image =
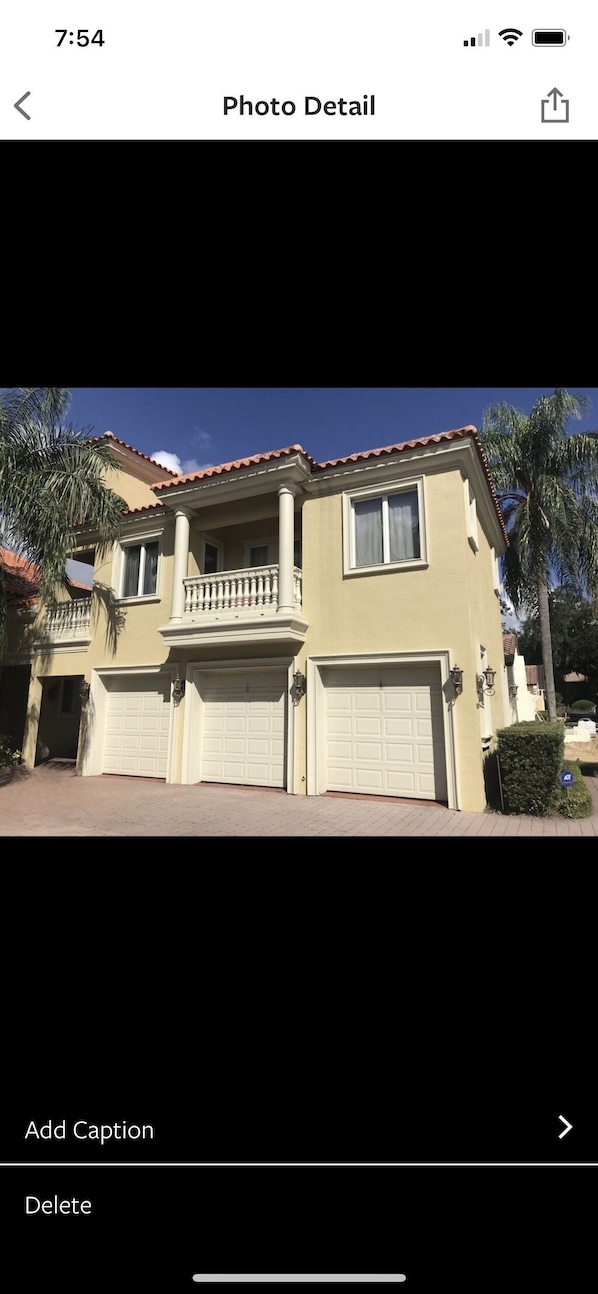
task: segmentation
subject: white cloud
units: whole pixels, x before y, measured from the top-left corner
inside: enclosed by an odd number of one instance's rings
[[[150,458],[161,466],[178,474],[181,474],[183,470],[180,458],[176,455],[169,452],[159,450],[151,454]]]

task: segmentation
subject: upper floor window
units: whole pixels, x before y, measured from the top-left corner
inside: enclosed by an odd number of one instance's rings
[[[159,542],[156,538],[123,547],[123,559],[121,593],[121,598],[132,598],[156,595],[157,591],[159,548]]]
[[[344,496],[345,572],[356,571],[409,564],[419,565],[425,563],[423,516],[423,490],[421,482],[410,482],[404,487],[380,491],[360,491]]]

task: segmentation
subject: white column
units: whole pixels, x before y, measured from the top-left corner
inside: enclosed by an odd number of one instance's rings
[[[175,531],[173,577],[170,622],[181,622],[183,617],[185,601],[185,591],[183,581],[187,576],[188,572],[189,539],[190,535],[190,511],[184,508],[177,508],[175,512]]]
[[[278,490],[279,508],[279,574],[278,597],[278,611],[288,614],[294,610],[294,492],[291,486],[283,486]]]

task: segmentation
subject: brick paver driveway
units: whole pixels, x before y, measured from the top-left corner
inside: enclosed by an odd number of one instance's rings
[[[456,812],[433,804],[325,796],[315,797],[288,796],[283,792],[205,784],[194,786],[169,785],[148,779],[105,777],[76,778],[72,762],[55,760],[30,772],[19,768],[14,775],[0,773],[0,836],[11,836],[363,836],[561,836],[594,837],[598,835],[598,779],[586,779],[594,798],[594,817],[580,820],[542,819]]]

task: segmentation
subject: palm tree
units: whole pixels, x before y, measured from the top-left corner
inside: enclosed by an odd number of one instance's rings
[[[503,402],[485,410],[481,439],[511,543],[503,562],[504,589],[516,609],[538,607],[549,719],[557,718],[552,656],[548,592],[554,580],[594,596],[598,588],[598,432],[572,434],[567,428],[571,419],[580,419],[591,403],[586,396],[571,394],[561,388],[537,400],[528,415]]]
[[[51,604],[59,587],[69,585],[66,563],[77,543],[77,529],[84,523],[91,524],[98,538],[96,546],[99,551],[105,550],[118,537],[126,503],[105,484],[105,476],[115,465],[106,442],[90,439],[92,428],[78,429],[63,423],[70,404],[70,393],[63,388],[21,388],[0,392],[0,542],[30,560],[41,572],[40,599]],[[6,637],[6,594],[0,565],[0,649]]]

